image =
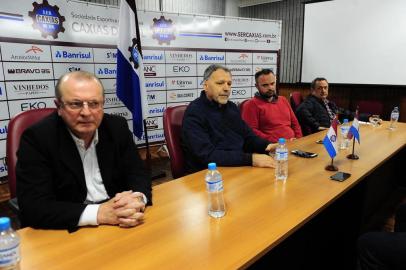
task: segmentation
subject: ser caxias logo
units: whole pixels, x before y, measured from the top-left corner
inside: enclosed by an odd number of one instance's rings
[[[161,15],[159,19],[155,18],[153,20],[153,25],[151,26],[153,33],[152,38],[157,40],[161,46],[164,42],[165,43],[170,46],[170,41],[175,39],[175,29],[173,23],[171,19],[165,19],[165,17]]]
[[[32,18],[33,22],[33,28],[40,31],[43,38],[46,38],[51,35],[54,39],[58,38],[58,34],[65,31],[65,27],[64,29],[63,24],[66,18],[59,13],[59,7],[55,5],[53,6],[49,4],[47,0],[43,0],[42,4],[38,4],[37,2],[33,2],[34,9],[27,14]]]

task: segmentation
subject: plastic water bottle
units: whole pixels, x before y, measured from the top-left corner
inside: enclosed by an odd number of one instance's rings
[[[10,219],[7,217],[1,217],[0,220],[0,270],[12,270],[19,269],[20,255],[20,239],[17,233],[11,228],[10,223]]]
[[[396,124],[399,118],[399,111],[398,107],[394,107],[394,108],[391,113],[390,124],[390,125],[389,129],[394,130],[396,128]]]
[[[225,205],[223,195],[223,184],[222,177],[219,171],[217,170],[216,163],[208,163],[208,170],[205,177],[206,184],[208,195],[208,212],[210,216],[217,218],[223,217],[225,214]]]
[[[275,173],[276,180],[286,180],[288,176],[288,150],[286,146],[286,142],[284,138],[280,138],[278,141],[279,145],[277,147],[275,151],[276,166]]]
[[[343,122],[343,123],[340,127],[341,134],[341,138],[340,149],[347,149],[349,146],[349,138],[348,140],[347,135],[349,131],[350,127],[348,121],[348,119],[344,119]]]

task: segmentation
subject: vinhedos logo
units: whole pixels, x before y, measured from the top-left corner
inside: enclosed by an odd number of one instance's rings
[[[153,21],[154,22],[152,26],[151,26],[153,33],[152,38],[158,40],[159,45],[160,44],[165,43],[170,46],[170,40],[175,40],[175,30],[171,19],[166,20],[164,16],[160,16],[160,18],[158,19],[154,18]]]
[[[33,28],[39,30],[43,38],[46,38],[51,35],[54,39],[58,38],[58,34],[65,31],[65,27],[64,29],[63,24],[66,18],[59,13],[59,7],[55,5],[53,6],[49,5],[48,0],[43,0],[42,4],[38,4],[37,2],[33,2],[33,7],[34,7],[33,11],[29,11],[28,14],[33,20],[33,25],[32,23]]]

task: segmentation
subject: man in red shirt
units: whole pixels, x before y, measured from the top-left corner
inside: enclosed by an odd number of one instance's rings
[[[256,87],[258,91],[253,98],[247,101],[242,110],[242,117],[247,124],[252,128],[255,134],[273,143],[277,142],[279,138],[291,139],[303,137],[300,125],[289,103],[285,97],[276,95],[276,78],[271,69],[262,69],[255,74]]]

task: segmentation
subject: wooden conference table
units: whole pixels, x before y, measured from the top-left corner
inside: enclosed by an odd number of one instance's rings
[[[322,145],[314,143],[325,136],[325,131],[288,143],[289,150],[298,149],[319,153],[319,157],[312,159],[298,158],[290,154],[289,167],[289,179],[285,182],[275,181],[273,169],[245,167],[218,169],[223,173],[227,211],[226,216],[220,219],[210,218],[207,213],[207,197],[203,171],[153,187],[154,206],[147,209],[144,224],[130,229],[125,229],[114,226],[101,226],[94,228],[83,228],[72,234],[62,230],[38,230],[27,228],[18,231],[21,237],[21,269],[234,269],[247,267],[286,238],[396,153],[406,146],[406,123],[399,123],[396,131],[387,131],[388,122],[384,122],[382,127],[361,126],[361,147],[357,144],[355,148],[360,160],[352,161],[346,158],[347,151],[341,151],[334,162],[341,170],[353,174],[346,182],[331,181],[328,177],[334,173],[323,170],[330,160]]]

